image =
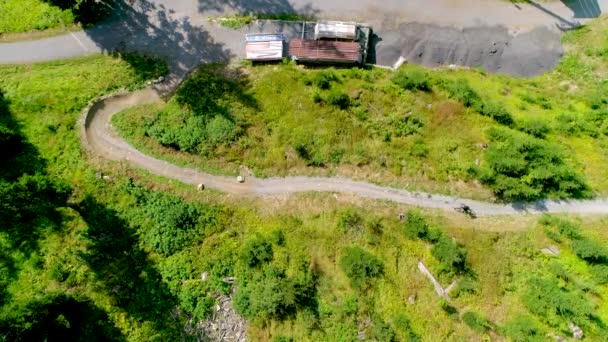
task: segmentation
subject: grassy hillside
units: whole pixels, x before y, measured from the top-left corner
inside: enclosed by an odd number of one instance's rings
[[[497,340],[530,341],[570,335],[569,322],[580,326],[589,340],[607,340],[608,250],[607,218],[594,217],[483,217],[473,221],[456,213],[416,210],[391,203],[362,200],[345,195],[309,194],[280,199],[237,198],[187,186],[83,153],[78,138],[77,121],[88,100],[122,87],[137,88],[158,75],[149,69],[162,70],[158,65],[104,55],[38,65],[0,66],[0,275],[0,340],[17,341],[78,339],[83,340],[194,340],[196,325],[214,309],[216,295],[234,290],[222,278],[235,276],[233,307],[248,320],[250,341],[351,341],[360,336],[379,341]],[[429,144],[426,157],[408,155],[407,160],[433,162],[430,127],[438,99],[463,111],[452,124],[473,129],[475,122],[495,127],[495,133],[479,130],[480,138],[512,136],[540,150],[557,148],[568,153],[563,165],[575,166],[593,190],[602,189],[592,172],[580,166],[605,137],[582,131],[570,136],[557,129],[555,116],[538,116],[552,128],[542,139],[519,138],[519,121],[525,117],[516,91],[502,96],[498,81],[508,80],[512,89],[535,81],[547,86],[551,79],[519,80],[464,71],[442,74],[429,72],[431,92],[422,91],[424,82],[412,82],[413,67],[396,83],[380,70],[377,83],[391,90],[404,101],[434,100],[431,108],[420,102],[423,126],[414,136],[398,136],[382,143]],[[255,94],[240,91],[239,83],[227,84],[203,78],[198,80],[211,92],[221,90],[228,97],[190,103],[191,109],[211,114],[204,128],[203,138],[215,143],[209,157],[235,147],[221,140],[262,137],[250,146],[264,144],[273,131],[256,135],[254,128],[229,119],[238,115],[232,106],[238,102],[244,117],[257,125]],[[331,90],[297,79],[292,82],[311,92],[301,96],[303,109],[315,90],[326,103],[315,108],[320,114],[334,113],[345,121],[344,127],[358,127],[346,115],[361,105],[337,110],[329,99],[336,89],[348,90],[349,82],[333,82]],[[552,98],[554,108],[563,108],[577,98],[581,109],[600,112],[604,102],[594,105],[582,73],[568,77],[581,90]],[[448,300],[440,299],[416,265],[422,260],[444,288],[454,283]],[[466,78],[483,100],[456,91],[450,78]],[[278,66],[279,75],[317,75],[291,66]],[[477,157],[490,172],[492,145],[504,147],[509,145],[490,142],[487,152]],[[358,153],[340,139],[331,143],[345,148],[343,166]],[[361,125],[382,124],[382,113],[371,111]],[[502,103],[514,120],[509,124],[503,111],[489,110],[489,102]],[[595,52],[580,51],[582,63],[601,61]],[[153,121],[159,133],[172,115]],[[566,64],[553,77],[576,70],[577,66]],[[555,245],[560,254],[552,257],[540,250]],[[320,170],[300,157],[301,170]],[[356,140],[371,144],[377,137],[363,134]],[[414,83],[417,93],[394,87]],[[593,28],[573,34],[596,37]],[[578,138],[585,148],[570,152]],[[106,181],[95,176],[100,170],[111,178]],[[399,108],[399,103],[386,101],[386,108]],[[321,131],[312,142],[331,136]],[[286,123],[276,107],[276,122]],[[318,153],[313,142],[308,160]],[[368,71],[334,71],[337,75]],[[271,66],[256,69],[275,74]],[[546,188],[558,197],[560,188]],[[540,85],[526,94],[541,93]],[[186,96],[169,107],[192,99]],[[258,162],[273,171],[261,156]],[[201,162],[177,155],[185,162]],[[592,73],[602,72],[599,62]],[[220,170],[229,162],[215,163]],[[407,214],[402,223],[397,214]],[[161,153],[153,144],[147,148]]]
[[[606,195],[608,186],[602,171],[608,166],[608,106],[605,97],[604,66],[606,62],[602,48],[608,46],[601,33],[608,23],[605,17],[585,28],[567,33],[564,38],[568,52],[557,70],[536,78],[520,79],[473,70],[429,70],[409,65],[395,73],[380,69],[311,69],[289,64],[250,66],[205,66],[185,84],[168,104],[134,108],[115,118],[115,126],[133,144],[163,158],[217,173],[234,173],[241,164],[247,166],[260,176],[305,174],[340,175],[408,188],[484,198],[495,197],[507,199],[533,199],[541,197],[587,197],[593,194]],[[593,49],[581,47],[594,40]]]

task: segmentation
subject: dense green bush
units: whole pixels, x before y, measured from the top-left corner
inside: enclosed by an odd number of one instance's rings
[[[207,285],[197,280],[185,282],[181,287],[178,296],[181,308],[190,314],[195,321],[200,321],[206,319],[212,311],[214,302],[213,298],[209,296]]]
[[[222,100],[231,89],[233,84],[214,73],[206,70],[202,70],[196,73],[181,86],[177,91],[175,97],[177,103],[192,111],[194,115],[201,116],[207,119],[211,119],[217,115],[226,115],[228,110],[223,104]]]
[[[331,91],[328,96],[327,98],[327,102],[332,105],[344,110],[349,108],[351,104],[351,101],[349,96],[343,92],[339,91]]]
[[[392,124],[394,131],[395,136],[401,137],[408,136],[416,134],[421,133],[424,127],[425,123],[423,118],[417,115],[407,115],[407,116],[394,119]]]
[[[501,334],[509,338],[514,342],[538,342],[545,341],[546,339],[543,332],[539,326],[535,323],[531,317],[520,315],[507,322],[500,330]]]
[[[352,287],[359,290],[362,290],[371,285],[371,280],[382,275],[383,273],[383,264],[381,260],[372,254],[358,247],[347,247],[342,251],[342,255],[340,259],[340,267],[350,279]]]
[[[249,273],[239,280],[239,287],[234,296],[233,304],[236,311],[249,319],[267,320],[271,319],[282,320],[294,316],[298,310],[314,307],[316,303],[316,284],[314,275],[307,269],[308,265],[303,265],[295,276],[289,278],[284,271],[272,265],[267,265],[262,270]]]
[[[444,270],[449,272],[453,271],[458,272],[464,272],[466,269],[466,257],[467,253],[465,249],[461,247],[449,237],[442,235],[434,245],[431,250],[432,255],[443,264]]]
[[[334,69],[328,69],[316,72],[309,76],[304,78],[304,83],[307,85],[313,85],[320,89],[326,90],[331,88],[332,82],[339,82],[339,78]]]
[[[338,229],[345,233],[349,232],[353,233],[357,233],[361,232],[364,228],[364,224],[363,219],[354,209],[348,209],[343,212],[339,216],[337,225]]]
[[[553,279],[537,277],[533,277],[527,283],[524,294],[522,298],[524,304],[530,312],[534,314],[540,319],[548,323],[549,325],[556,326],[573,321],[582,324],[581,322],[588,322],[594,312],[594,306],[581,294],[561,287],[557,281]]]
[[[429,80],[429,75],[423,71],[417,70],[400,70],[392,77],[392,82],[397,85],[403,89],[408,90],[416,90],[423,91],[427,92],[432,90],[431,83]]]
[[[442,87],[447,91],[450,97],[455,99],[462,103],[465,107],[469,107],[480,113],[482,115],[487,116],[493,119],[498,123],[509,126],[513,124],[514,121],[511,114],[506,109],[503,105],[485,100],[470,86],[467,80],[463,79],[459,79],[454,81],[445,81],[441,83]]]
[[[568,114],[564,113],[556,117],[556,123],[555,130],[565,135],[572,136],[583,134],[589,135],[593,137],[598,137],[599,133],[598,127],[584,118],[576,114]]]
[[[531,135],[537,138],[544,138],[550,132],[550,128],[547,123],[543,120],[539,119],[529,119],[521,121],[518,125],[518,129],[523,132]]]
[[[406,237],[410,239],[419,238],[434,243],[440,238],[441,234],[438,230],[434,228],[429,225],[424,217],[419,211],[415,210],[409,210],[406,216],[406,220],[402,226],[402,231]]]
[[[559,234],[569,239],[578,239],[582,238],[579,224],[569,220],[560,218],[555,216],[548,215],[544,215],[539,219],[539,223],[547,228],[556,229]],[[561,242],[560,240],[556,242]]]
[[[462,318],[463,322],[469,326],[470,328],[479,333],[484,333],[490,330],[491,326],[490,322],[479,314],[475,312],[470,311],[463,313]]]
[[[231,121],[223,116],[219,115],[209,121],[206,127],[206,141],[215,146],[233,141],[237,136],[236,125]]]
[[[221,208],[200,203],[195,204],[187,203],[177,197],[156,192],[151,192],[130,182],[124,188],[135,197],[138,205],[141,209],[136,217],[139,221],[141,237],[144,243],[158,253],[168,256],[184,248],[200,241],[207,232],[214,232],[222,229],[221,224],[223,212]]]
[[[604,246],[604,245],[596,241],[588,239],[577,239],[572,242],[571,246],[574,253],[582,259],[590,263],[608,263],[608,250]]]
[[[243,246],[240,253],[240,257],[243,262],[249,267],[254,267],[270,261],[273,257],[273,249],[271,244],[265,239],[261,237],[255,237],[255,238],[248,240]]]
[[[562,152],[557,146],[525,134],[508,129],[500,128],[492,128],[487,132],[492,142],[485,156],[487,166],[481,175],[481,180],[492,187],[498,197],[509,200],[533,200],[544,197],[566,198],[571,197],[577,198],[588,197],[590,194],[582,176],[574,171],[566,162]]]
[[[590,272],[593,278],[598,284],[603,285],[608,284],[608,265],[604,264],[592,264],[594,265],[590,265]]]

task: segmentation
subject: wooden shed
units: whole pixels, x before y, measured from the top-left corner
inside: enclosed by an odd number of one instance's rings
[[[316,23],[315,28],[314,36],[316,40],[321,39],[338,39],[353,40],[353,41],[358,39],[358,29],[356,23],[350,23],[335,21],[320,21]]]
[[[246,37],[246,59],[254,61],[263,61],[280,60],[283,58],[284,46],[283,34],[248,34]]]
[[[341,63],[354,64],[362,62],[361,45],[357,42],[330,41],[318,40],[307,40],[298,38],[290,39],[289,48],[289,54],[291,58],[299,61],[327,63]]]

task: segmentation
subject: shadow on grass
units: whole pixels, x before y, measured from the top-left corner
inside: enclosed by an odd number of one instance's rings
[[[117,212],[104,206],[94,198],[89,196],[75,207],[89,227],[84,235],[88,242],[87,250],[81,257],[87,262],[99,281],[103,284],[104,290],[115,300],[114,304],[126,312],[133,318],[141,322],[151,322],[157,332],[162,334],[167,339],[177,337],[179,325],[171,316],[171,312],[176,308],[177,302],[163,282],[160,275],[149,260],[147,254],[140,248],[134,231]]]
[[[71,191],[67,185],[57,182],[47,174],[45,161],[41,158],[36,147],[27,141],[21,132],[21,127],[14,119],[9,109],[9,103],[0,89],[0,245],[2,249],[0,256],[0,272],[3,276],[0,282],[0,304],[6,295],[6,289],[11,279],[15,278],[18,271],[18,266],[12,255],[15,252],[28,256],[39,250],[39,240],[45,233],[61,228],[62,216],[56,208],[65,207],[67,199]]]
[[[97,341],[126,341],[120,330],[111,324],[106,312],[87,299],[81,299],[62,294],[54,293],[46,294],[43,298],[34,300],[21,307],[17,307],[2,318],[0,325],[0,338],[6,341],[84,341],[90,342]]]

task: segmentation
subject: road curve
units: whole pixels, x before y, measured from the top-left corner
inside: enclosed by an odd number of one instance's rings
[[[84,111],[81,126],[81,139],[84,147],[90,152],[112,160],[124,160],[137,167],[145,169],[154,174],[178,180],[188,184],[205,184],[206,187],[237,195],[262,196],[272,196],[314,191],[342,193],[351,193],[365,198],[386,200],[409,205],[446,210],[451,210],[462,202],[468,205],[479,215],[508,215],[528,213],[536,214],[543,213],[608,214],[608,199],[603,199],[580,201],[554,201],[546,200],[533,203],[520,203],[500,204],[477,201],[442,195],[414,192],[388,187],[384,187],[365,182],[342,178],[302,177],[269,178],[265,179],[249,178],[243,183],[237,183],[233,177],[215,176],[191,169],[182,167],[154,158],[139,151],[117,135],[110,123],[113,115],[130,107],[162,101],[159,89],[147,88],[133,92],[118,94],[98,100]]]

